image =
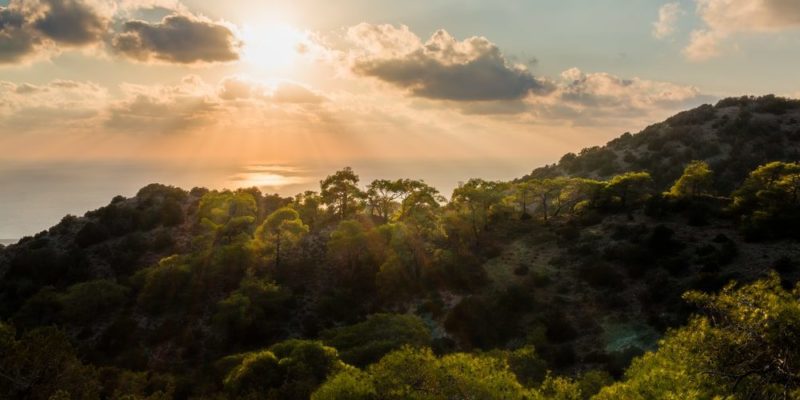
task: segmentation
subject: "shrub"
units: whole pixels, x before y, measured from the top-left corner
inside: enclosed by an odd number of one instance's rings
[[[354,325],[326,330],[319,335],[325,343],[339,350],[341,357],[345,362],[358,366],[364,366],[376,362],[383,356],[391,351],[399,349],[406,345],[417,347],[426,347],[431,345],[431,337],[429,329],[419,317],[412,315],[376,314],[370,316],[363,322]]]
[[[74,285],[68,288],[63,296],[61,296],[61,302],[63,306],[63,316],[65,321],[70,323],[81,324],[89,322],[105,315],[119,308],[126,302],[130,289],[108,280],[95,280]]]

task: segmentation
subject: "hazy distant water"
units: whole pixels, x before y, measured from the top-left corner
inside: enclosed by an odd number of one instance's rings
[[[0,239],[15,239],[34,234],[56,224],[66,214],[80,215],[109,203],[114,195],[133,196],[141,187],[154,182],[174,185],[187,189],[197,186],[212,188],[228,188],[260,186],[262,191],[289,196],[305,190],[318,190],[319,180],[338,169],[350,165],[359,174],[363,185],[377,178],[393,179],[402,177],[424,179],[448,197],[459,182],[474,177],[489,179],[512,179],[525,174],[544,163],[533,160],[511,160],[485,159],[481,160],[435,161],[356,161],[333,164],[316,163],[307,165],[278,165],[267,163],[252,165],[188,165],[121,162],[68,162],[37,164],[0,162]]]

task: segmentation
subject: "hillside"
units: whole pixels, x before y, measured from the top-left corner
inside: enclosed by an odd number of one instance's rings
[[[378,180],[365,184],[347,167],[321,181],[320,190],[286,198],[252,189],[215,191],[150,184],[131,198],[116,197],[106,206],[79,216],[67,216],[53,228],[0,249],[0,390],[8,398],[260,399],[407,398],[589,398],[605,387],[598,398],[654,398],[634,387],[639,371],[650,371],[640,355],[684,369],[668,378],[700,373],[677,361],[708,347],[680,337],[700,329],[743,332],[714,318],[705,326],[691,315],[739,315],[740,309],[722,306],[738,296],[755,296],[754,307],[781,307],[780,332],[794,332],[792,307],[800,307],[786,290],[798,283],[800,200],[800,101],[769,97],[728,99],[687,111],[637,133],[573,154],[510,183],[472,179],[456,189],[448,202],[420,179]],[[784,375],[752,373],[696,390],[697,399],[774,385],[800,390],[785,374],[800,374],[792,365]],[[683,297],[687,291],[717,293],[733,280],[756,287],[717,297]],[[781,337],[773,340],[796,352],[794,339]],[[761,299],[764,292],[782,301]]]
[[[528,177],[548,177],[564,175],[597,178],[606,178],[628,171],[649,171],[660,188],[670,184],[680,176],[685,165],[692,160],[702,160],[708,162],[715,175],[715,188],[722,193],[729,192],[753,170],[766,161],[796,161],[800,159],[800,100],[792,100],[771,96],[755,97],[728,98],[721,100],[715,105],[703,105],[694,109],[682,112],[662,122],[650,126],[636,134],[626,133],[602,146],[587,148],[578,153],[568,153],[556,164],[535,169]]]

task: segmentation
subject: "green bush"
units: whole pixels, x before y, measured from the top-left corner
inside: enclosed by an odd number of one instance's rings
[[[74,285],[68,288],[65,293],[61,296],[62,312],[64,321],[73,324],[84,324],[92,321],[120,308],[127,301],[130,289],[124,286],[120,285],[108,280],[95,280]]]
[[[376,362],[386,354],[405,345],[417,347],[426,347],[431,345],[431,337],[429,329],[419,317],[412,315],[376,314],[368,316],[366,321],[354,325],[326,330],[319,335],[325,343],[337,349],[345,362],[358,366],[364,366]]]

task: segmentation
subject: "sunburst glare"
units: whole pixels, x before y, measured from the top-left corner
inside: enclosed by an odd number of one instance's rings
[[[306,36],[300,31],[289,25],[282,23],[263,22],[265,23],[247,24],[242,27],[243,52],[242,59],[246,62],[259,68],[278,69],[290,67],[301,52]]]

